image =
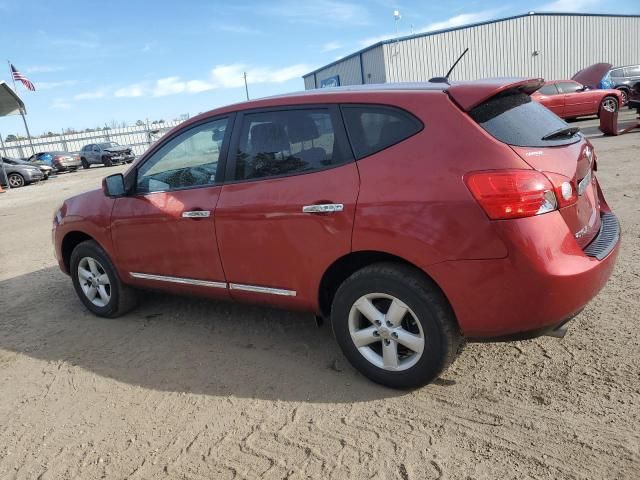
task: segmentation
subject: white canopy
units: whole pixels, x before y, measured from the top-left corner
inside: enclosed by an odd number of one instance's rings
[[[0,117],[10,115],[19,114],[21,108],[26,114],[24,103],[16,93],[4,81],[0,81]]]

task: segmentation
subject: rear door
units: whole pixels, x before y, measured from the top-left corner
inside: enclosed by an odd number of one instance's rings
[[[316,308],[320,278],[332,262],[351,251],[351,240],[355,208],[359,185],[359,177],[346,137],[337,106],[323,105],[250,111],[237,116],[227,168],[227,174],[215,215],[215,223],[222,262],[232,297],[302,308]]]

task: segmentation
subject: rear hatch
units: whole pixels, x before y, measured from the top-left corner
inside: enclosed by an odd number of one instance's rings
[[[466,109],[469,114],[485,131],[498,140],[509,145],[515,153],[534,169],[543,173],[553,184],[559,207],[559,211],[579,245],[583,248],[598,234],[601,222],[599,200],[594,176],[595,158],[592,147],[576,127],[572,127],[540,104],[531,100],[530,95],[535,89],[535,80],[526,80],[497,89],[494,95],[486,92],[472,100],[468,96],[464,97]],[[451,96],[455,100],[461,89],[457,89]]]

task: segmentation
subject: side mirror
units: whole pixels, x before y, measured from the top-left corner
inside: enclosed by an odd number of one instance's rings
[[[112,198],[115,198],[124,196],[126,192],[125,188],[124,177],[121,173],[117,173],[109,176],[103,179],[102,184],[102,188],[105,195]]]

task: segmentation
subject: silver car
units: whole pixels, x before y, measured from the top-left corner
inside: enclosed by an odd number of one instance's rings
[[[18,188],[44,179],[44,175],[38,166],[33,165],[27,162],[20,160],[0,157],[0,184],[4,186],[8,185],[12,188]]]

